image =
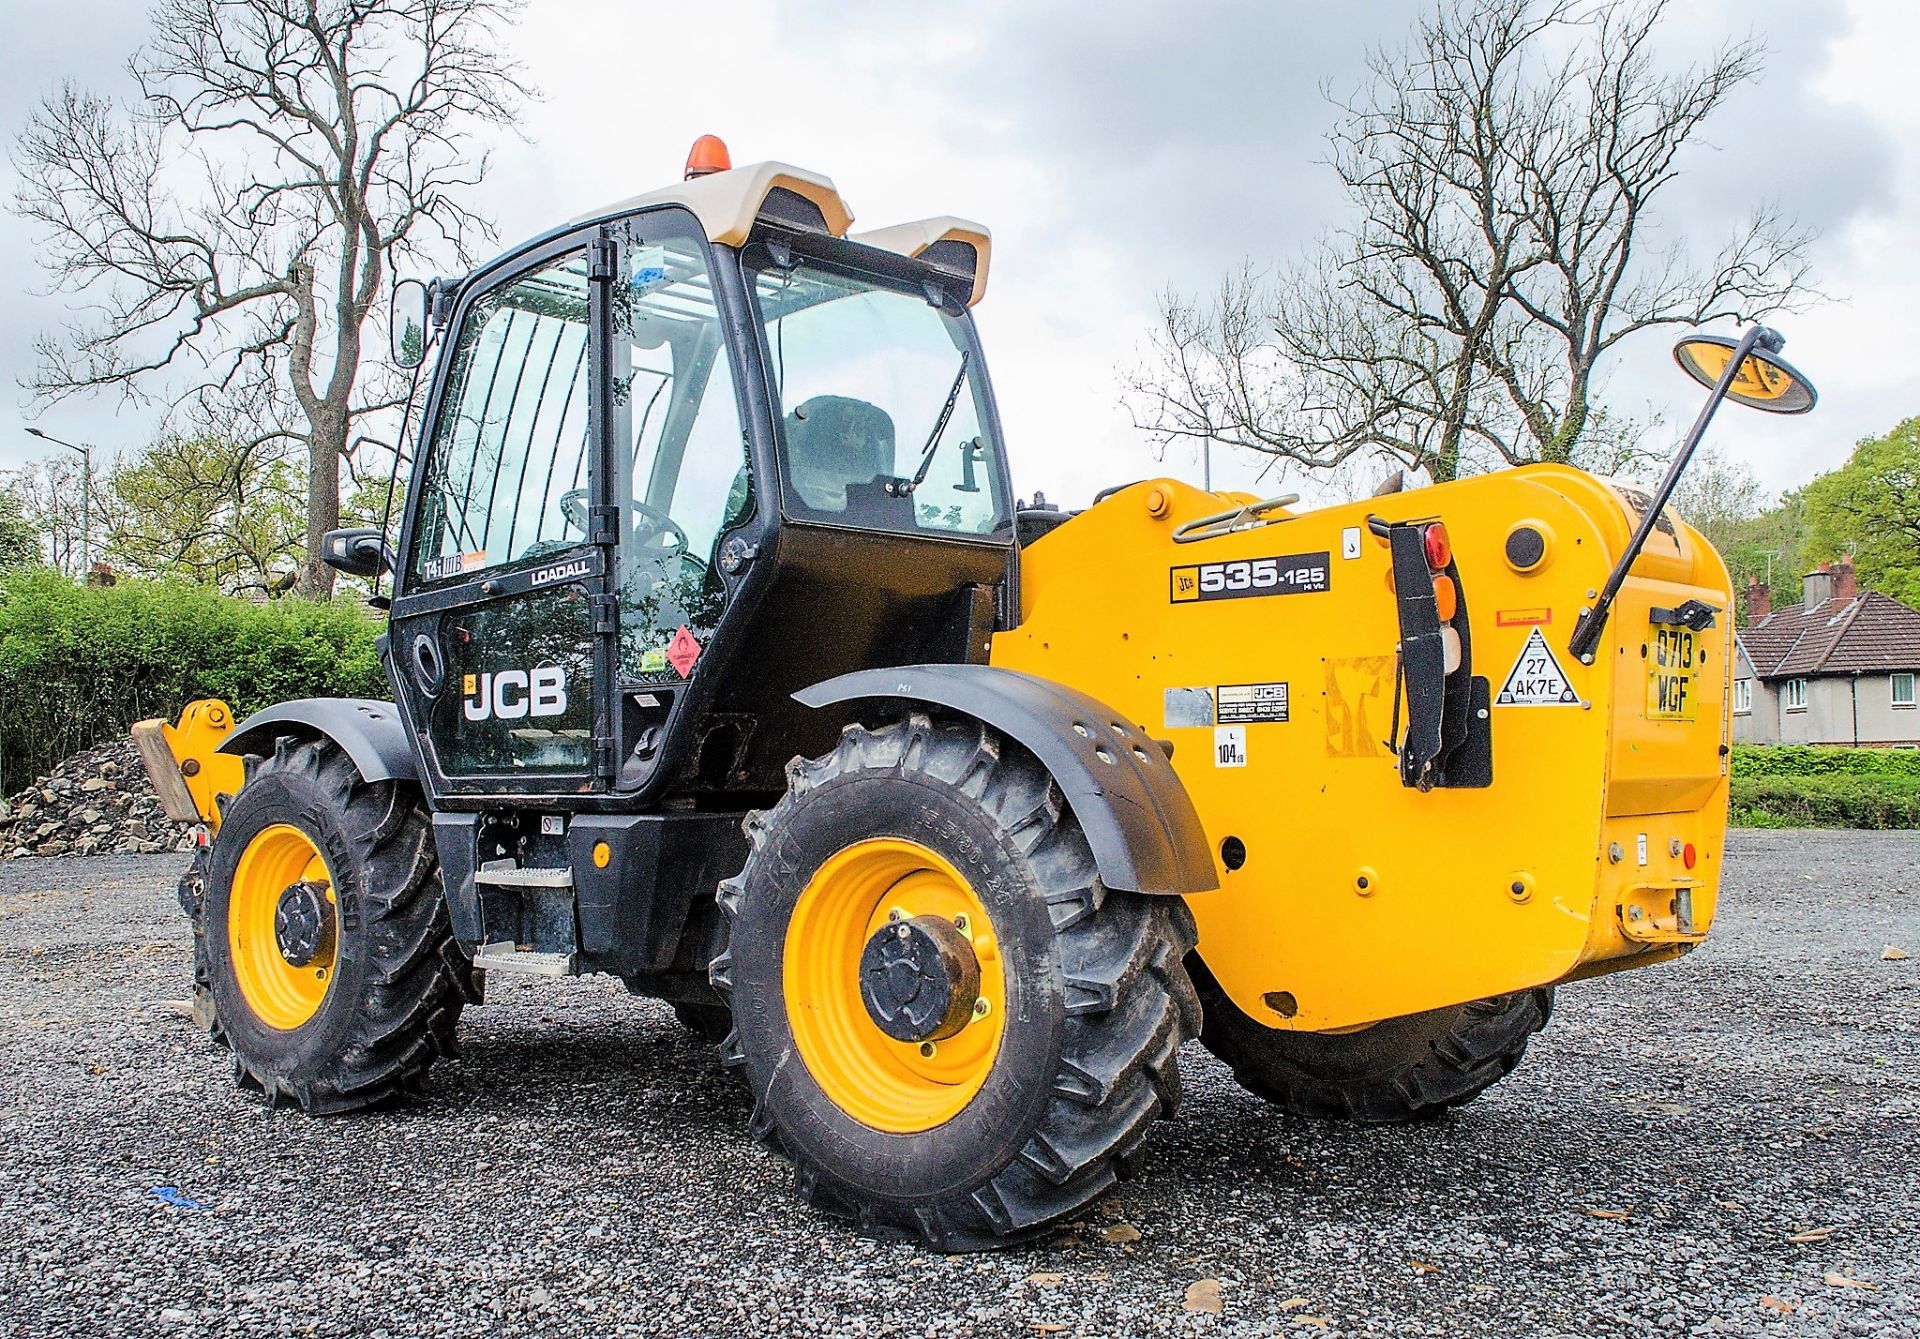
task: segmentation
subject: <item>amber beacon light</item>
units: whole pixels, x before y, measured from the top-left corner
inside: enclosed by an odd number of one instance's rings
[[[719,137],[710,134],[701,136],[694,141],[686,163],[684,178],[691,179],[731,169],[730,154],[725,144]]]

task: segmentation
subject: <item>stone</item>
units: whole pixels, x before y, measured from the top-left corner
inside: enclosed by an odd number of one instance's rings
[[[74,854],[99,854],[192,849],[192,825],[174,823],[163,815],[130,738],[110,738],[62,762],[12,798],[10,807],[0,800],[0,858]]]

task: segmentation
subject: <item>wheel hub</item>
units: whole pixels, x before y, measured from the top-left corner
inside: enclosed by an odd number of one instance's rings
[[[275,937],[280,954],[289,966],[302,969],[321,957],[331,956],[334,936],[333,921],[327,902],[325,885],[303,880],[291,884],[281,893],[276,906],[274,918]]]
[[[861,997],[871,1021],[888,1036],[907,1043],[936,1042],[958,1034],[973,1016],[980,989],[980,966],[968,937],[952,921],[939,916],[923,915],[884,924],[868,939],[860,959]]]

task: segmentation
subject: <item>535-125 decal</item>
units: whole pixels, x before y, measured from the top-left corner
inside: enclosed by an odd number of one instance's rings
[[[1170,600],[1174,603],[1328,591],[1329,587],[1329,551],[1207,563],[1175,567],[1170,570]]]

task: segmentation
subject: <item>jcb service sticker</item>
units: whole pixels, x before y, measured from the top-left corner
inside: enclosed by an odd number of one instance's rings
[[[1320,552],[1198,564],[1172,568],[1170,572],[1170,600],[1174,603],[1329,591],[1329,550]]]

